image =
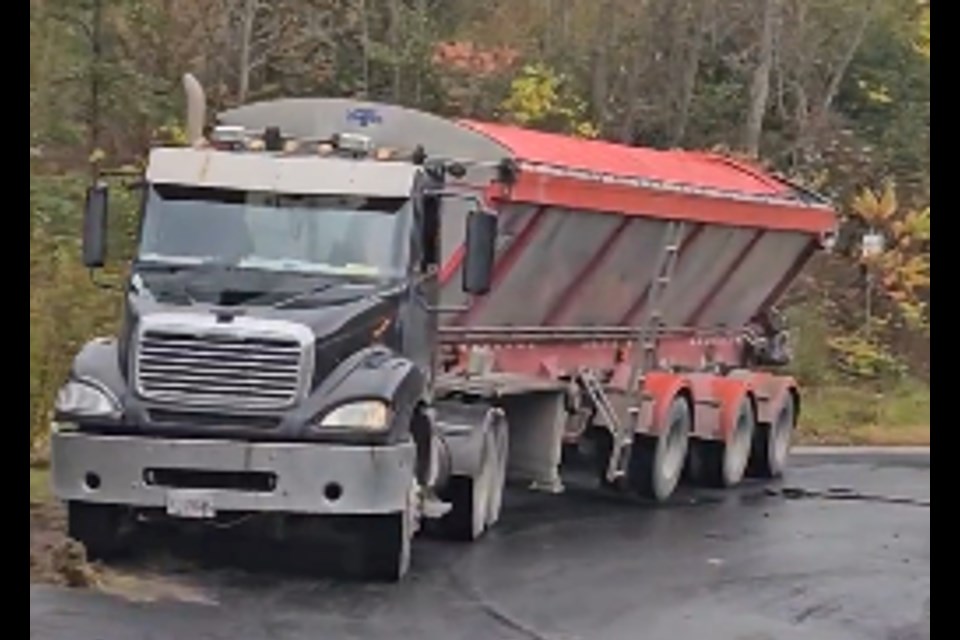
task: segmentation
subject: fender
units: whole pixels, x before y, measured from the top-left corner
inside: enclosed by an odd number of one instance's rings
[[[713,396],[720,404],[719,419],[716,426],[715,436],[720,440],[726,442],[736,426],[742,402],[747,399],[750,403],[755,416],[757,415],[757,402],[749,379],[725,378],[718,377],[713,381],[712,388]]]
[[[409,438],[411,421],[417,404],[424,398],[427,381],[421,370],[410,360],[381,345],[372,345],[356,352],[338,365],[296,409],[286,415],[280,430],[285,434],[296,437],[330,435],[342,440],[358,439],[368,442],[375,440],[382,443],[399,441]],[[312,427],[327,413],[346,403],[373,399],[384,400],[391,408],[391,424],[387,431],[381,434],[358,433],[350,430]]]
[[[691,403],[691,416],[693,416],[692,389],[691,382],[686,376],[667,372],[651,372],[646,375],[644,383],[644,409],[642,413],[643,419],[638,426],[638,432],[658,436],[667,425],[670,407],[674,399],[681,394],[685,395]]]
[[[444,476],[474,476],[480,468],[483,441],[487,430],[505,420],[503,410],[485,403],[469,404],[453,401],[440,401],[435,404],[437,432],[448,459],[442,461],[444,465]]]
[[[95,380],[103,384],[120,399],[126,393],[127,385],[120,367],[119,356],[119,345],[117,339],[113,337],[98,337],[87,342],[81,349],[75,357],[70,370],[70,377],[77,379],[87,378]]]
[[[761,424],[770,424],[776,419],[790,393],[797,399],[796,408],[796,416],[799,416],[800,407],[798,385],[794,377],[740,369],[731,372],[728,378],[746,381],[755,392],[757,422]]]

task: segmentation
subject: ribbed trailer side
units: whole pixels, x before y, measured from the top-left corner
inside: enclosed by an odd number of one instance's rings
[[[732,160],[693,152],[663,152],[575,139],[497,125],[470,122],[463,124],[510,150],[521,165],[520,181],[496,200],[501,217],[501,244],[498,250],[494,290],[467,312],[446,320],[447,324],[468,327],[634,327],[644,316],[658,260],[673,221],[683,222],[678,257],[671,284],[657,306],[666,327],[697,329],[740,329],[771,305],[833,227],[833,214],[828,207],[783,182]],[[458,281],[456,235],[447,237],[444,297],[448,304],[463,304],[454,284]],[[455,227],[462,212],[450,210],[444,221]]]
[[[501,235],[493,290],[486,298],[475,301],[469,312],[446,319],[450,325],[496,327],[633,327],[641,317],[668,224],[661,219],[512,203],[501,209]],[[673,283],[661,303],[665,325],[672,327],[711,328],[740,328],[772,302],[771,295],[794,270],[808,259],[810,245],[818,240],[807,233],[690,223],[683,236]],[[448,276],[443,291],[444,304],[463,304],[459,289],[458,242],[445,246],[448,260],[444,274]],[[453,221],[461,216],[452,210],[444,222],[450,226],[450,240],[462,225]]]

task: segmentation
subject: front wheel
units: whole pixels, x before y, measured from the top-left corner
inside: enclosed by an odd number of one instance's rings
[[[83,544],[88,560],[111,560],[123,554],[126,550],[125,544],[130,522],[123,506],[76,502],[67,503],[67,528],[69,537]]]
[[[398,582],[405,576],[410,567],[412,539],[409,514],[402,512],[371,517],[360,533],[361,578],[389,582]]]

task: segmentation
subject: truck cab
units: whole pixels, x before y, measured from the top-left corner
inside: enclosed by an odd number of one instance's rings
[[[118,337],[93,340],[83,347],[56,402],[53,462],[55,492],[67,502],[70,533],[94,555],[107,556],[123,548],[125,536],[143,518],[166,517],[212,520],[250,515],[351,516],[364,567],[376,575],[398,579],[408,568],[410,540],[423,514],[454,523],[475,506],[444,502],[435,497],[436,486],[450,475],[431,409],[435,374],[441,208],[449,206],[467,207],[467,249],[462,288],[468,295],[482,295],[489,288],[497,220],[476,197],[446,189],[446,176],[462,167],[421,157],[395,158],[375,151],[370,141],[354,135],[307,142],[285,139],[280,128],[251,133],[228,126],[186,148],[154,148],[143,177],[138,247],[125,288],[122,325]],[[89,190],[84,225],[84,259],[90,269],[104,265],[108,193],[100,182]]]

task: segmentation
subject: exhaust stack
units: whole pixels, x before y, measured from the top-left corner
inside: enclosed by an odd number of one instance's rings
[[[183,76],[183,84],[186,97],[186,132],[190,144],[195,146],[202,143],[206,112],[206,97],[201,84],[192,74],[188,73]]]

